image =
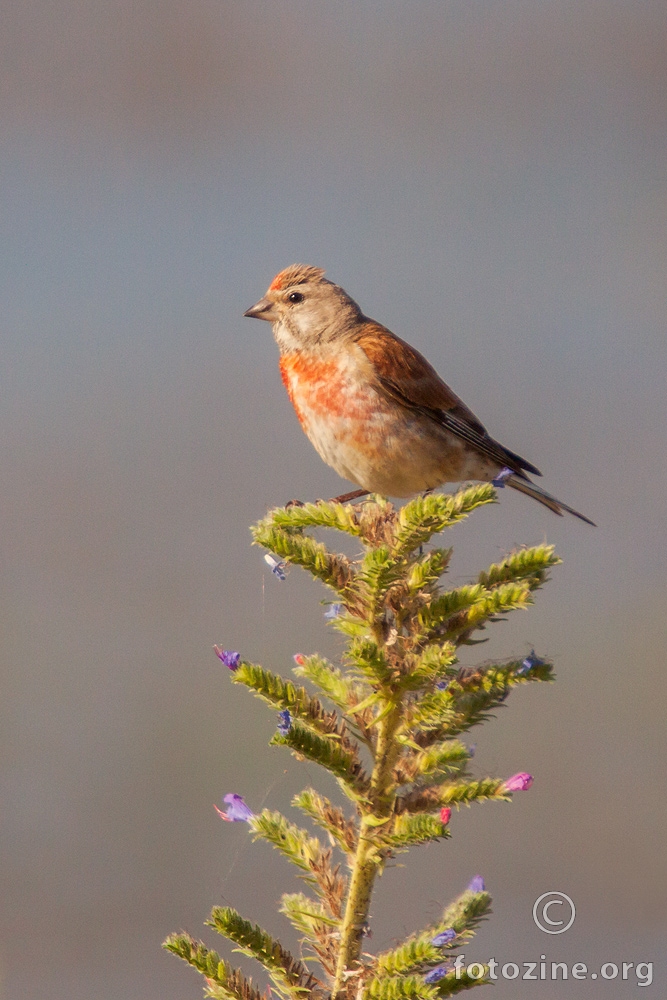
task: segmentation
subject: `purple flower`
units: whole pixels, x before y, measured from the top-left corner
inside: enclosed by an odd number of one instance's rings
[[[434,937],[430,943],[436,947],[443,947],[448,944],[456,938],[456,931],[452,928],[448,928]]]
[[[476,743],[472,744],[468,747],[468,753],[470,758],[473,758],[475,755],[477,747]]]
[[[213,648],[216,655],[221,660],[223,664],[233,671],[236,671],[240,665],[241,661],[241,654],[236,651],[223,650],[215,644]]]
[[[250,820],[254,815],[241,796],[235,793],[228,793],[223,800],[228,806],[226,812],[215,806],[214,807],[222,819],[229,822],[240,822]]]
[[[545,661],[536,656],[534,648],[529,655],[523,660],[522,665],[517,672],[517,675],[526,675],[533,667],[537,666],[544,665]]]
[[[496,477],[492,481],[492,485],[497,488],[505,488],[505,481],[513,474],[513,470],[505,467],[500,470],[500,471]]]
[[[483,877],[480,875],[476,875],[470,882],[467,888],[469,891],[477,893],[484,892],[485,890],[485,885]]]
[[[278,732],[283,736],[287,736],[291,728],[292,722],[291,715],[288,709],[279,712],[279,722],[277,728]]]
[[[285,562],[278,561],[274,556],[267,552],[264,556],[264,560],[271,568],[272,573],[280,580],[284,581],[286,580],[285,567],[286,566]]]
[[[433,984],[439,981],[445,977],[451,969],[451,965],[441,965],[432,970],[424,976],[424,983],[429,984]]]
[[[446,691],[449,686],[450,682],[449,680],[440,680],[435,683],[435,688],[440,691]]]
[[[519,772],[508,779],[504,784],[504,790],[511,792],[528,790],[531,786],[533,782],[533,776],[526,772]]]
[[[344,610],[344,605],[339,603],[334,603],[329,606],[329,610],[324,613],[324,618],[328,620],[334,620],[342,614]]]

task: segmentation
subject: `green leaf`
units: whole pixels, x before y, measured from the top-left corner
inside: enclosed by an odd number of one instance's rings
[[[444,806],[455,804],[469,804],[474,801],[490,799],[509,801],[511,797],[504,789],[504,783],[502,779],[483,778],[464,782],[448,782],[423,789],[416,788],[411,792],[398,798],[397,803],[397,809],[400,813],[404,811],[413,812],[432,812]]]
[[[369,981],[363,995],[366,1000],[434,1000],[438,995],[437,987],[426,984],[421,976],[400,977],[373,978]]]
[[[508,664],[500,665],[494,664],[471,671],[461,671],[456,680],[451,683],[447,691],[454,713],[448,727],[448,734],[452,735],[468,730],[489,718],[492,710],[503,705],[511,689],[518,685],[542,681],[549,681],[553,679],[553,668],[551,664],[546,663],[533,667],[528,673],[519,673],[522,669],[522,661],[515,661]]]
[[[360,597],[366,612],[367,619],[371,624],[383,611],[383,600],[390,586],[400,578],[402,569],[402,562],[393,557],[387,545],[381,545],[366,551],[356,575],[355,584],[355,594]]]
[[[446,734],[449,726],[455,722],[456,718],[452,695],[448,689],[444,691],[437,691],[430,692],[410,704],[406,713],[404,723],[404,731],[409,732],[434,730],[438,733]],[[437,738],[441,738],[439,734]]]
[[[372,634],[371,629],[367,621],[360,618],[350,613],[344,613],[327,623],[335,629],[345,635],[351,637],[367,637]]]
[[[466,765],[472,754],[468,747],[458,740],[449,740],[436,743],[416,755],[414,771],[414,776],[430,776],[445,772],[457,771]]]
[[[394,555],[406,556],[428,542],[433,535],[442,531],[465,517],[478,506],[496,502],[496,492],[490,483],[484,483],[464,488],[452,495],[436,494],[416,497],[399,510],[394,536]]]
[[[507,556],[500,563],[491,565],[488,570],[479,574],[478,581],[487,589],[505,583],[525,580],[532,590],[539,586],[546,580],[547,569],[562,562],[554,553],[554,546],[543,544],[538,546],[518,549]]]
[[[332,918],[322,906],[301,893],[283,894],[281,901],[280,909],[299,932],[303,934],[303,943],[312,951],[323,968],[332,976],[335,969],[338,943],[340,938],[340,921]],[[318,998],[321,991],[317,991]]]
[[[442,593],[423,609],[420,615],[421,623],[424,629],[431,631],[447,622],[453,615],[473,607],[489,593],[480,583],[472,585],[467,585]]]
[[[260,814],[252,817],[248,822],[256,838],[260,838],[268,841],[294,864],[306,872],[312,874],[313,868],[320,863],[322,852],[322,848],[318,839],[310,836],[307,831],[302,829],[291,823],[277,811],[263,810]]]
[[[302,566],[314,576],[330,586],[342,598],[353,579],[353,572],[350,562],[345,555],[331,553],[325,545],[297,531],[291,532],[275,526],[271,513],[251,529],[253,533],[255,543],[275,553],[287,562]]]
[[[448,997],[456,994],[464,990],[487,984],[489,981],[488,975],[490,966],[480,963],[485,971],[483,975],[478,979],[469,976],[465,968],[462,968],[458,974],[456,970],[452,970],[441,980],[437,983],[438,993],[438,997]]]
[[[354,681],[339,669],[317,654],[302,656],[302,662],[292,669],[297,676],[305,677],[318,687],[326,697],[344,711],[350,713],[362,707],[361,703],[371,696],[370,688],[365,684]]]
[[[499,583],[489,590],[480,583],[461,587],[441,594],[420,611],[420,622],[424,638],[429,641],[455,640],[459,642],[468,638],[470,632],[483,627],[487,621],[495,619],[500,615],[514,609],[527,607],[531,602],[530,593],[532,588],[528,582]]]
[[[353,536],[359,536],[361,531],[355,507],[330,501],[320,501],[316,503],[307,503],[300,506],[294,506],[286,508],[276,508],[269,514],[272,524],[283,529],[300,531],[307,527],[337,529]]]
[[[427,685],[431,686],[438,680],[455,676],[457,671],[452,669],[457,662],[456,647],[452,642],[434,643],[430,644],[418,655],[413,659],[403,679],[402,686],[404,690],[417,690],[422,689]]]
[[[234,942],[242,953],[255,958],[269,971],[272,979],[277,987],[302,987],[304,992],[318,985],[318,981],[303,964],[258,925],[254,925],[240,916],[237,911],[229,907],[214,907],[207,923],[223,936]]]
[[[491,897],[487,892],[474,893],[466,889],[453,903],[446,907],[439,921],[417,934],[413,935],[393,949],[381,953],[377,956],[376,975],[411,974],[425,967],[432,967],[442,963],[448,951],[458,948],[472,937],[477,927],[490,913]],[[446,949],[437,948],[431,944],[433,937],[447,929],[453,929],[457,936]]]
[[[319,735],[297,722],[293,722],[287,734],[275,733],[271,741],[271,745],[287,746],[295,753],[321,765],[337,777],[346,791],[354,798],[366,795],[368,787],[368,778],[363,769],[357,747],[345,736],[334,732],[326,735]]]
[[[482,628],[485,623],[496,618],[500,615],[515,609],[524,609],[532,602],[530,595],[530,588],[527,584],[510,582],[483,593],[478,600],[473,603],[467,611],[463,611],[451,619],[438,634],[440,638],[453,640],[459,638],[473,630]]]
[[[286,893],[281,897],[280,910],[290,921],[297,930],[304,934],[310,942],[323,934],[331,934],[332,930],[339,927],[340,922],[330,917],[326,912],[321,904],[311,899],[302,893]]]
[[[394,851],[406,850],[410,847],[449,837],[450,833],[439,819],[434,816],[422,814],[413,815],[408,813],[402,813],[394,818],[391,832],[381,841]]]
[[[357,844],[357,838],[356,825],[353,820],[348,820],[341,809],[332,805],[330,801],[310,787],[293,797],[292,804],[301,809],[316,823],[330,835],[343,852],[349,855],[355,851]]]
[[[459,943],[470,939],[479,925],[491,912],[491,896],[487,891],[475,892],[467,889],[445,909],[437,927],[435,933],[450,927],[456,931]]]
[[[425,967],[438,964],[443,958],[443,951],[434,947],[431,942],[437,931],[430,927],[427,931],[412,936],[394,948],[377,955],[376,974],[379,978],[397,974],[404,975],[414,973]]]
[[[353,669],[364,677],[369,684],[377,689],[377,685],[385,685],[389,683],[394,675],[389,667],[385,653],[376,640],[365,637],[360,637],[352,640],[348,647],[347,658]]]
[[[210,985],[214,984],[217,989],[215,995],[225,1000],[264,1000],[259,990],[240,971],[231,967],[217,952],[210,950],[201,942],[194,940],[188,933],[170,934],[163,944],[164,948],[186,961],[206,977]]]
[[[303,686],[297,687],[291,682],[257,665],[244,662],[231,676],[232,682],[243,684],[249,688],[258,696],[277,708],[289,710],[292,715],[297,717],[302,724],[320,733],[328,734],[337,731],[338,725],[336,714],[326,712],[318,699],[311,697]]]
[[[422,557],[413,562],[409,569],[406,580],[409,593],[413,595],[424,589],[429,589],[445,572],[451,559],[452,549],[435,548]]]

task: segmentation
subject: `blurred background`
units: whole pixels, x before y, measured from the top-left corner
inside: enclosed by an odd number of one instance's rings
[[[341,643],[322,618],[324,590],[294,569],[281,584],[250,545],[249,524],[292,497],[314,499],[350,488],[322,463],[301,432],[281,385],[269,326],[242,318],[279,270],[296,260],[321,266],[374,317],[420,348],[499,440],[543,468],[545,486],[599,523],[595,530],[510,492],[451,533],[456,585],[519,543],[553,542],[564,561],[532,610],[516,614],[463,662],[536,651],[555,659],[557,684],[518,691],[477,737],[477,774],[534,773],[530,795],[454,814],[451,841],[414,851],[381,880],[368,948],[380,949],[428,921],[479,872],[494,897],[494,915],[467,950],[470,960],[655,963],[654,982],[639,995],[665,996],[665,682],[667,203],[667,12],[663,0],[465,0],[361,0],[356,5],[304,0],[166,0],[162,3],[5,0],[0,11],[0,181],[2,185],[1,494],[2,697],[0,707],[0,999],[5,1000],[171,1000],[202,995],[199,976],[159,948],[166,933],[183,927],[219,946],[203,923],[213,904],[229,904],[294,944],[288,924],[274,910],[280,891],[297,889],[291,868],[264,844],[250,845],[246,826],[221,824],[211,805],[230,790],[289,814],[292,793],[314,783],[337,799],[328,777],[267,746],[276,717],[230,682],[211,649],[214,642],[286,674],[297,651],[337,655]],[[497,997],[636,997],[634,973],[627,982],[497,983]],[[567,892],[577,904],[576,925],[563,936],[546,937],[531,922],[532,902],[548,889]]]

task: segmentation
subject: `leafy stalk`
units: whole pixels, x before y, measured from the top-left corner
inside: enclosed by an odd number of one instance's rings
[[[452,549],[430,545],[435,536],[497,498],[492,484],[476,484],[450,496],[434,494],[414,498],[398,510],[379,496],[353,506],[323,502],[273,510],[253,528],[254,541],[289,563],[302,567],[332,590],[343,609],[332,625],[347,638],[339,666],[316,655],[296,656],[295,672],[308,688],[230,653],[231,677],[280,713],[280,723],[271,743],[288,747],[298,759],[317,763],[333,777],[344,794],[345,808],[311,787],[299,793],[292,801],[328,838],[323,842],[276,811],[251,812],[237,794],[227,818],[247,821],[253,836],[268,841],[295,867],[308,892],[285,892],[279,909],[302,937],[305,959],[296,958],[278,940],[228,907],[214,907],[208,924],[261,965],[283,1000],[438,1000],[485,982],[446,965],[451,953],[469,941],[480,921],[490,913],[491,898],[478,878],[445,909],[439,921],[375,956],[363,950],[375,882],[390,858],[417,845],[445,841],[452,835],[451,808],[487,800],[510,800],[515,789],[529,786],[533,778],[523,773],[511,780],[472,775],[472,750],[456,737],[486,720],[520,684],[553,680],[553,665],[535,656],[462,668],[458,662],[459,646],[475,643],[474,634],[512,610],[527,608],[559,559],[548,544],[518,549],[461,586],[442,587]],[[205,975],[209,995],[224,1000],[263,1000],[255,985],[204,944],[183,933],[169,936],[164,946]],[[344,532],[363,550],[355,559],[330,550],[318,535],[324,531]],[[316,975],[304,962],[316,962],[322,971]]]

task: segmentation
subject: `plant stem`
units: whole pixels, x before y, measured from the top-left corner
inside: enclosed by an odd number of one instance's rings
[[[377,820],[389,819],[393,805],[393,789],[392,770],[400,749],[394,735],[401,718],[401,701],[393,705],[378,725],[377,743],[375,750],[368,807],[362,807],[363,813],[360,824],[358,844],[353,863],[341,934],[332,999],[338,1000],[344,992],[346,973],[350,972],[359,961],[375,878],[379,874],[381,861],[375,844],[378,828]]]

